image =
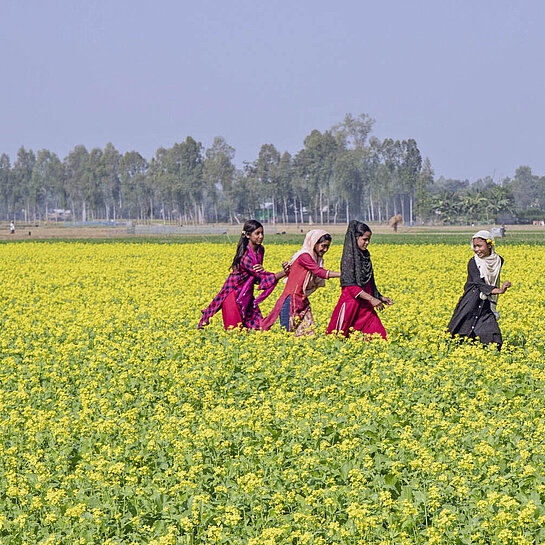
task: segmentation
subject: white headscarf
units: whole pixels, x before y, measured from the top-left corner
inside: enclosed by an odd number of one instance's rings
[[[305,253],[309,254],[318,265],[318,266],[323,268],[324,264],[323,258],[316,255],[314,248],[320,238],[325,235],[329,234],[328,232],[322,229],[311,229],[306,235],[301,249],[294,254],[290,260],[290,266],[296,261],[299,256]],[[325,287],[325,279],[320,278],[310,273],[308,273],[303,287],[303,291],[307,296],[319,287]]]
[[[478,238],[483,238],[489,245],[491,242],[491,252],[489,256],[483,258],[479,257],[475,253],[474,259],[479,270],[481,276],[488,284],[496,287],[500,287],[501,258],[495,251],[494,244],[494,237],[488,230],[481,230],[473,235],[471,246],[473,250],[473,239]],[[483,300],[489,299],[492,312],[493,312],[498,319],[499,315],[496,309],[498,295],[493,295],[487,296],[481,292],[479,297]]]

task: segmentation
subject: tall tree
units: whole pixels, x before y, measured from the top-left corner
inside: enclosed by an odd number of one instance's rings
[[[304,182],[313,207],[315,219],[320,214],[320,222],[323,223],[324,202],[328,200],[330,185],[333,179],[334,172],[339,146],[337,142],[330,131],[326,131],[322,134],[317,130],[313,130],[305,139],[304,143],[305,147],[296,155],[296,165],[300,179]]]
[[[364,148],[368,137],[372,130],[375,120],[366,114],[363,113],[356,117],[351,114],[347,113],[343,121],[333,126],[331,131],[337,140],[338,144],[341,149],[351,149]]]
[[[70,207],[74,216],[76,213],[76,208],[80,213],[80,217],[83,222],[87,221],[87,203],[86,199],[87,195],[88,179],[88,170],[89,154],[84,145],[77,145],[67,156],[64,161],[66,177],[66,187],[70,203]]]
[[[121,193],[123,197],[124,206],[128,214],[129,220],[133,217],[140,219],[153,219],[153,209],[154,207],[152,187],[147,175],[148,171],[148,163],[137,151],[134,151],[124,153],[119,165],[119,173],[121,184]]]
[[[122,213],[123,201],[122,196],[120,174],[120,165],[122,157],[118,150],[114,147],[112,143],[108,142],[105,147],[103,153],[100,167],[102,171],[103,179],[103,187],[102,187],[104,207],[105,207],[106,220],[115,219]]]
[[[418,175],[415,190],[416,214],[423,221],[431,218],[432,212],[432,203],[430,193],[430,189],[434,182],[434,173],[429,158],[425,158],[422,168]]]
[[[58,181],[62,179],[63,174],[62,169],[62,163],[56,154],[44,149],[38,152],[36,162],[32,171],[31,184],[31,195],[34,219],[38,218],[41,219],[42,211],[47,219],[49,211],[49,207],[55,200],[60,201],[59,196],[55,194],[58,192]]]
[[[402,158],[400,168],[400,178],[403,189],[408,193],[409,199],[409,222],[412,224],[414,220],[413,212],[414,202],[414,197],[418,179],[418,176],[422,167],[422,160],[421,155],[415,140],[414,139],[410,139],[402,142],[402,150],[401,148]]]
[[[257,177],[259,181],[260,187],[263,195],[270,199],[272,203],[272,213],[273,221],[276,221],[276,200],[279,189],[278,184],[278,171],[280,160],[280,154],[273,144],[263,144],[260,149],[257,160],[255,164]]]
[[[359,153],[354,150],[347,150],[338,155],[335,167],[335,189],[338,195],[345,201],[346,207],[346,222],[348,223],[351,217],[358,217],[361,212],[361,196],[363,192],[363,180]]]
[[[11,164],[9,156],[4,153],[0,157],[0,209],[4,214],[7,219],[13,219],[14,209],[14,198],[12,180]]]
[[[23,206],[22,211],[25,221],[30,220],[30,212],[31,204],[35,197],[33,194],[31,181],[32,177],[32,173],[36,160],[35,153],[31,150],[26,150],[22,145],[17,152],[17,158],[13,165],[12,171],[15,193],[14,197],[15,205]]]
[[[226,200],[226,212],[231,213],[232,205],[231,199],[235,170],[234,162],[235,150],[225,140],[223,137],[218,136],[214,138],[212,146],[206,150],[203,168],[203,180],[206,192],[213,204],[214,209],[215,221],[218,222],[218,206],[221,194]]]
[[[290,153],[284,152],[281,157],[278,167],[278,190],[283,206],[283,222],[288,223],[288,203],[293,193],[292,187],[293,185],[293,162]],[[296,224],[298,220],[297,216],[295,198],[294,201],[294,213]]]

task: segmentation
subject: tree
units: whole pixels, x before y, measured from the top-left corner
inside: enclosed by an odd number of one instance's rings
[[[103,200],[105,208],[106,220],[110,220],[111,215],[115,220],[118,215],[122,215],[123,203],[123,198],[121,186],[120,173],[121,154],[116,149],[109,141],[106,145],[102,154],[102,160],[100,166],[102,173],[103,187],[102,185]]]
[[[271,198],[272,206],[272,211],[273,221],[276,221],[276,201],[279,189],[278,184],[278,169],[280,161],[280,154],[273,144],[265,144],[261,146],[256,163],[255,162],[256,174],[260,185],[262,197]]]
[[[77,205],[81,211],[81,221],[87,221],[87,203],[86,199],[88,190],[88,168],[89,154],[84,145],[77,145],[68,155],[65,159],[66,187],[70,203],[70,207],[75,215]]]
[[[30,210],[31,204],[35,198],[33,194],[33,189],[31,184],[32,174],[36,160],[35,153],[31,150],[26,150],[22,145],[17,152],[17,158],[13,165],[12,172],[12,179],[14,183],[14,207],[23,206],[22,210],[24,215],[24,220],[28,221],[30,214]]]
[[[351,217],[357,217],[360,213],[361,196],[363,192],[363,179],[360,167],[359,154],[354,150],[346,150],[338,156],[335,166],[335,189],[338,194],[346,203],[346,222],[348,223]]]
[[[337,142],[330,131],[326,131],[322,134],[317,130],[313,130],[305,139],[304,143],[305,148],[298,153],[296,157],[296,164],[298,171],[299,178],[303,181],[313,206],[315,218],[320,214],[320,222],[323,223],[324,201],[324,194],[328,202],[326,209],[329,214],[329,190],[333,177],[338,152],[339,148]]]
[[[153,190],[147,175],[148,171],[148,164],[145,158],[135,151],[124,153],[119,165],[119,173],[121,184],[121,190],[120,192],[123,197],[124,206],[127,210],[129,215],[129,220],[134,215],[140,220],[149,218],[153,219],[153,210],[154,206],[153,197]]]
[[[332,127],[331,131],[336,139],[340,149],[351,149],[364,148],[368,137],[372,130],[375,120],[366,114],[363,113],[356,117],[351,114],[347,113],[344,118],[343,122],[337,124]]]
[[[278,167],[278,191],[283,204],[283,222],[288,223],[288,202],[293,193],[292,187],[293,185],[293,163],[291,155],[286,151],[281,157]],[[294,210],[295,222],[297,223],[297,210],[295,198],[294,199]]]
[[[0,157],[0,196],[2,209],[7,219],[12,219],[14,211],[14,199],[12,179],[11,165],[9,156],[4,153]]]
[[[63,179],[63,166],[56,154],[44,149],[38,152],[36,162],[33,169],[31,179],[31,205],[33,208],[34,219],[41,217],[41,210],[45,213],[47,219],[49,208],[49,204],[55,200],[55,196],[58,192],[59,186],[58,181]]]
[[[234,178],[235,168],[233,161],[235,154],[235,149],[228,145],[224,138],[219,136],[214,138],[212,146],[206,150],[203,168],[203,181],[208,197],[212,200],[214,208],[215,221],[218,222],[218,205],[220,194],[227,198],[226,207],[230,214],[232,207],[232,202],[230,202]]]
[[[414,196],[420,171],[422,167],[422,160],[420,152],[414,139],[410,139],[402,142],[402,158],[400,168],[400,173],[401,185],[409,195],[409,222],[412,224],[414,220],[413,214]]]
[[[422,168],[418,175],[415,190],[415,208],[417,216],[424,220],[430,219],[432,212],[432,200],[430,194],[430,190],[434,182],[434,173],[429,158],[425,158]]]
[[[204,192],[202,175],[203,163],[203,147],[201,143],[188,136],[184,143],[174,145],[171,151],[172,161],[179,169],[179,175],[176,179],[175,191],[180,209],[184,209],[186,216],[189,211],[186,204],[191,203],[194,213],[193,220],[203,224],[205,220],[204,209]]]
[[[259,181],[256,168],[255,163],[245,162],[242,170],[237,170],[232,192],[235,212],[235,219],[239,223],[241,223],[236,214],[236,212],[240,213],[247,218],[255,218],[255,209],[258,209],[260,204]]]

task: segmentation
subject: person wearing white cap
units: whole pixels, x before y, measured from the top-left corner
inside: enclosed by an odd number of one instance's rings
[[[468,262],[468,276],[464,289],[464,293],[458,302],[448,326],[449,332],[454,336],[465,337],[473,339],[477,338],[482,344],[496,343],[500,349],[503,341],[498,324],[499,315],[496,308],[499,294],[503,294],[512,284],[508,281],[504,281],[500,288],[500,274],[504,259],[495,252],[494,244],[494,238],[488,230],[481,230],[473,235],[471,246],[474,252],[474,257]]]

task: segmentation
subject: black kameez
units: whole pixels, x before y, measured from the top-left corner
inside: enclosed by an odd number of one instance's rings
[[[448,326],[449,332],[453,335],[472,338],[477,337],[483,344],[496,343],[501,347],[502,341],[502,336],[496,318],[491,309],[489,299],[484,300],[480,299],[480,292],[490,297],[492,290],[496,287],[489,284],[480,276],[480,272],[473,257],[468,264],[468,277],[464,289],[464,293],[458,302]],[[500,257],[502,265],[504,260]]]

